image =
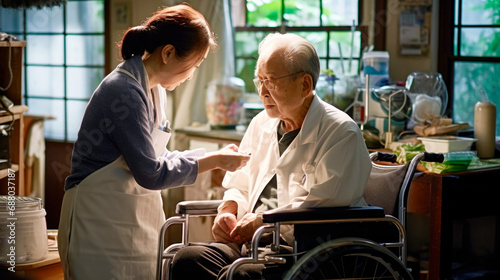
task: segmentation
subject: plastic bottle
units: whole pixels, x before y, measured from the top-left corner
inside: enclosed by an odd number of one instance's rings
[[[370,75],[369,88],[381,87],[389,83],[389,53],[386,51],[372,51],[370,52],[365,52],[362,57],[363,65],[363,73],[362,77],[364,78],[364,75]]]
[[[495,153],[496,117],[496,108],[494,104],[490,102],[484,101],[480,101],[475,105],[474,122],[474,136],[477,140],[476,144],[477,156],[480,158],[493,158]]]

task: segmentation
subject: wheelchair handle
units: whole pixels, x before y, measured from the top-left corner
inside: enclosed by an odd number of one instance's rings
[[[424,156],[422,160],[423,161],[432,162],[436,162],[440,163],[444,161],[444,155],[441,153],[432,153],[424,152]]]
[[[377,155],[377,160],[380,161],[395,163],[396,163],[397,159],[397,155],[393,153],[378,152]]]

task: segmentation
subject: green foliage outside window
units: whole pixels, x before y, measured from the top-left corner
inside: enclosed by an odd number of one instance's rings
[[[486,93],[490,102],[494,103],[497,107],[497,121],[496,134],[500,137],[500,93],[500,62],[483,62],[484,58],[496,58],[500,57],[500,0],[490,0],[479,3],[475,1],[463,2],[461,23],[463,25],[461,29],[457,27],[455,29],[455,40],[454,53],[457,59],[454,64],[454,83],[453,118],[455,122],[467,122],[472,126],[474,122],[474,105],[479,101],[483,101],[482,90]],[[477,58],[478,61],[460,61],[462,57],[473,58]],[[458,46],[458,36],[460,36],[460,46]],[[456,19],[454,23],[458,23],[460,19]],[[470,3],[472,7],[465,7]]]

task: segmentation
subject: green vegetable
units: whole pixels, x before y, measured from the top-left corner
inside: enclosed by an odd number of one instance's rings
[[[397,163],[401,164],[405,164],[407,162],[412,160],[414,156],[420,153],[425,151],[425,149],[424,145],[420,143],[415,145],[411,144],[407,143],[409,144],[403,144],[399,146],[393,151],[397,156]]]

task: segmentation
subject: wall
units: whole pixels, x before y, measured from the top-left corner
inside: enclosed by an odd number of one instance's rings
[[[430,45],[429,52],[424,55],[400,55],[399,38],[399,10],[400,12],[399,0],[387,0],[387,27],[386,32],[387,36],[386,41],[386,50],[390,53],[389,74],[392,81],[406,81],[406,77],[411,73],[417,71],[437,71],[437,35],[438,14],[437,9],[438,1],[434,0],[433,5],[432,20],[431,18],[432,25],[430,37]]]
[[[110,20],[110,45],[111,43],[110,52],[111,69],[114,69],[120,62],[116,46],[116,43],[120,41],[127,26],[122,25],[117,18],[118,14],[123,3],[128,4],[129,10],[129,26],[136,26],[140,24],[149,17],[157,10],[166,5],[168,1],[156,0],[145,1],[141,0],[111,0],[110,11],[111,15]],[[194,1],[185,1],[189,3]],[[200,2],[204,0],[196,0]]]

